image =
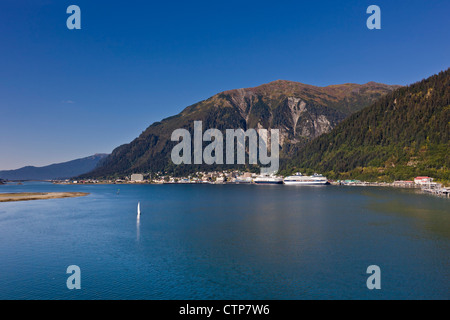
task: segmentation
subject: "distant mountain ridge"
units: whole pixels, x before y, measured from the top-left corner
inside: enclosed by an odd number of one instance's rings
[[[0,179],[7,180],[44,180],[65,179],[78,176],[91,171],[96,168],[98,164],[108,156],[108,154],[96,154],[91,156],[70,161],[41,167],[29,166],[24,167],[14,170],[6,170],[0,171]]]
[[[302,148],[294,158],[284,169],[285,173],[304,170],[316,170],[326,174],[331,178],[356,178],[362,180],[378,180],[383,181],[405,179],[411,179],[418,175],[428,175],[443,181],[450,181],[450,68],[435,75],[406,87],[401,88],[385,96],[370,106],[350,116],[329,133],[320,136]]]
[[[290,81],[278,80],[254,88],[238,89],[221,92],[207,99],[189,106],[177,115],[152,124],[137,138],[128,144],[120,146],[113,151],[98,168],[82,177],[106,177],[138,173],[164,171],[177,175],[189,171],[202,170],[214,170],[215,166],[175,166],[170,159],[171,150],[176,143],[171,141],[171,134],[175,129],[184,128],[193,133],[193,121],[202,121],[204,130],[215,128],[221,130],[240,128],[246,130],[250,128],[280,129],[281,157],[285,157],[294,153],[296,149],[314,138],[330,131],[340,122],[351,114],[371,104],[386,94],[400,87],[372,82],[363,85],[355,84],[334,85],[325,87],[318,87]]]

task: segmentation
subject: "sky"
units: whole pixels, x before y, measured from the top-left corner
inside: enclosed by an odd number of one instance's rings
[[[130,142],[154,122],[178,113],[188,106],[225,90],[252,87],[280,79],[320,86],[345,83],[365,83],[372,81],[389,84],[408,85],[450,67],[450,0],[417,0],[275,1],[194,1],[160,1],[2,0],[0,4],[0,170],[13,169],[28,165],[41,166],[88,156],[97,153],[109,153],[119,145]],[[369,30],[366,25],[368,5],[377,4],[381,10],[381,30]],[[81,10],[81,30],[68,30],[66,8],[77,4]]]

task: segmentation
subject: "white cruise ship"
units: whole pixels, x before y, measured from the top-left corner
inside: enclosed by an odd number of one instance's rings
[[[284,178],[284,184],[289,185],[324,185],[328,183],[328,179],[320,174],[315,174],[311,176],[305,176],[300,173],[296,173],[295,175]]]
[[[259,176],[252,181],[256,184],[282,184],[283,182],[283,178],[272,175],[268,176],[261,175]]]

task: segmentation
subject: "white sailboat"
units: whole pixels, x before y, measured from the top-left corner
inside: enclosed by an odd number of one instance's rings
[[[141,212],[140,207],[140,202],[138,202],[137,211],[137,217],[139,220]]]
[[[139,243],[140,237],[140,212],[141,214],[140,206],[140,202],[138,202],[137,209],[137,215],[136,226],[137,230],[136,228],[137,234],[137,240]]]

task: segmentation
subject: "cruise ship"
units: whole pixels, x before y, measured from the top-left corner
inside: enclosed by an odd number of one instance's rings
[[[328,183],[328,182],[327,178],[320,174],[315,173],[314,175],[310,176],[305,176],[300,173],[296,173],[295,175],[284,178],[284,184],[289,185],[324,185]]]
[[[256,184],[282,184],[283,182],[283,178],[271,175],[269,176],[265,176],[261,175],[254,179],[253,182]]]
[[[252,182],[252,178],[250,177],[239,177],[235,178],[233,182],[237,184],[251,184]]]

